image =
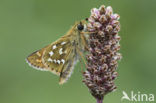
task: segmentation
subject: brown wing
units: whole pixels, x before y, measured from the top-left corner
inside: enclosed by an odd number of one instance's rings
[[[42,61],[44,65],[45,65],[47,69],[51,71],[51,72],[60,76],[60,84],[62,84],[66,82],[66,80],[70,77],[70,73],[71,74],[74,67],[74,63],[75,63],[77,59],[76,55],[75,46],[72,44],[71,39],[72,38],[60,38],[59,40],[55,42],[48,46],[44,52],[43,58]]]
[[[42,63],[42,59],[43,53],[46,47],[44,48],[43,48],[29,55],[26,59],[27,63],[32,67],[38,70],[47,71],[48,71],[48,67],[47,69],[46,66]]]
[[[71,46],[70,40],[67,38],[60,38],[60,39],[48,46],[43,53],[42,63],[47,67],[45,68],[48,68],[51,72],[55,74],[60,75],[61,72],[64,64],[65,64],[66,60],[66,59],[68,56],[69,55],[70,55],[72,49]]]
[[[78,60],[77,53],[75,53],[75,49],[73,49],[71,53],[67,58],[67,61],[63,66],[60,76],[59,84],[62,84],[66,82],[71,75],[73,71],[74,67]]]
[[[62,46],[60,45],[64,46],[63,45],[67,43],[69,44],[70,38],[71,40],[71,34],[70,36],[71,32],[68,32],[67,35],[66,35],[62,37],[58,40],[47,46],[35,52],[34,52],[31,54],[26,58],[26,62],[32,67],[38,70],[47,71],[48,71],[49,68],[43,63],[44,59],[43,61],[43,55],[45,54],[44,58],[46,56],[48,51],[50,51],[50,48],[55,45],[57,45],[55,46],[59,45]],[[54,73],[58,75],[60,74],[58,73]],[[56,54],[55,56],[60,56]],[[57,50],[57,47],[56,48],[55,50]],[[54,67],[52,68],[55,68],[55,64]],[[50,70],[51,72],[52,67]],[[68,46],[70,45],[68,45],[66,45]],[[65,45],[64,47],[66,47]],[[66,40],[66,43],[65,42]]]
[[[30,65],[31,66],[35,68],[40,70],[44,70],[46,71],[48,70],[57,75],[60,76],[60,84],[61,84],[65,83],[70,76],[75,65],[77,60],[76,46],[74,42],[76,39],[74,31],[75,27],[74,25],[70,31],[64,36],[55,42],[44,48],[31,54],[32,55],[28,56],[27,61]]]

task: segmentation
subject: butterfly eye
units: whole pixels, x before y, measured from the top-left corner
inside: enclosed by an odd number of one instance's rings
[[[81,31],[85,28],[84,27],[81,23],[77,25],[77,29]]]

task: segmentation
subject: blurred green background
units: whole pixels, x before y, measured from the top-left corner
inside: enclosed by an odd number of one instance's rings
[[[121,29],[120,33],[119,33],[122,39],[120,43],[121,43],[121,51],[123,58],[119,64],[118,70],[119,75],[116,81],[118,88],[116,91],[105,96],[105,100],[104,103],[130,103],[132,102],[126,101],[121,102],[122,92],[124,89],[129,95],[131,91],[137,92],[140,91],[141,93],[152,94],[156,95],[156,26],[156,0],[0,0],[0,103],[95,103],[96,101],[90,94],[86,86],[82,82],[82,78],[80,66],[80,63],[77,64],[73,74],[69,81],[65,85],[61,86],[58,83],[58,77],[54,75],[49,72],[43,72],[33,69],[25,62],[25,58],[31,53],[56,40],[67,32],[70,27],[75,23],[73,22],[80,20],[84,18],[89,17],[90,13],[90,9],[94,7],[98,7],[103,4],[107,6],[111,5],[116,13],[120,14]],[[143,103],[148,103],[146,102],[140,102]]]

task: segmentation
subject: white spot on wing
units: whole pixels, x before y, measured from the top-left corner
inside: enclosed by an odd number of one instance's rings
[[[66,43],[66,42],[62,42],[61,45],[67,44]]]
[[[54,54],[52,50],[50,53],[49,51],[49,55],[52,56]]]
[[[62,58],[61,61],[64,65],[65,61],[64,58],[63,60]]]
[[[52,48],[52,49],[56,49],[56,45],[55,44]]]
[[[52,60],[56,63],[57,62],[56,59]]]
[[[59,65],[61,61],[59,60],[57,60],[57,62]]]
[[[48,61],[50,62],[54,61],[50,58],[48,58]]]
[[[63,51],[62,47],[59,51],[60,56],[62,53],[63,55],[62,49]]]

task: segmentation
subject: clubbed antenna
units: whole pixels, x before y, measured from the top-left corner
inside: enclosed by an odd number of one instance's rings
[[[96,32],[89,35],[89,49],[88,53],[86,57],[88,63],[87,66],[87,70],[84,72],[83,77],[84,75],[84,79],[83,81],[89,89],[90,93],[97,99],[97,103],[102,103],[103,101],[104,96],[108,93],[112,92],[113,91],[117,88],[114,83],[115,78],[117,77],[117,73],[116,70],[118,66],[118,65],[117,61],[121,59],[121,55],[118,51],[120,50],[120,46],[119,41],[120,41],[120,37],[118,34],[119,30],[120,32],[120,27],[119,16],[118,14],[114,14],[111,6],[105,7],[103,4],[99,9],[95,8],[92,9],[90,17],[88,18],[88,22],[89,22],[87,26],[89,32]]]

